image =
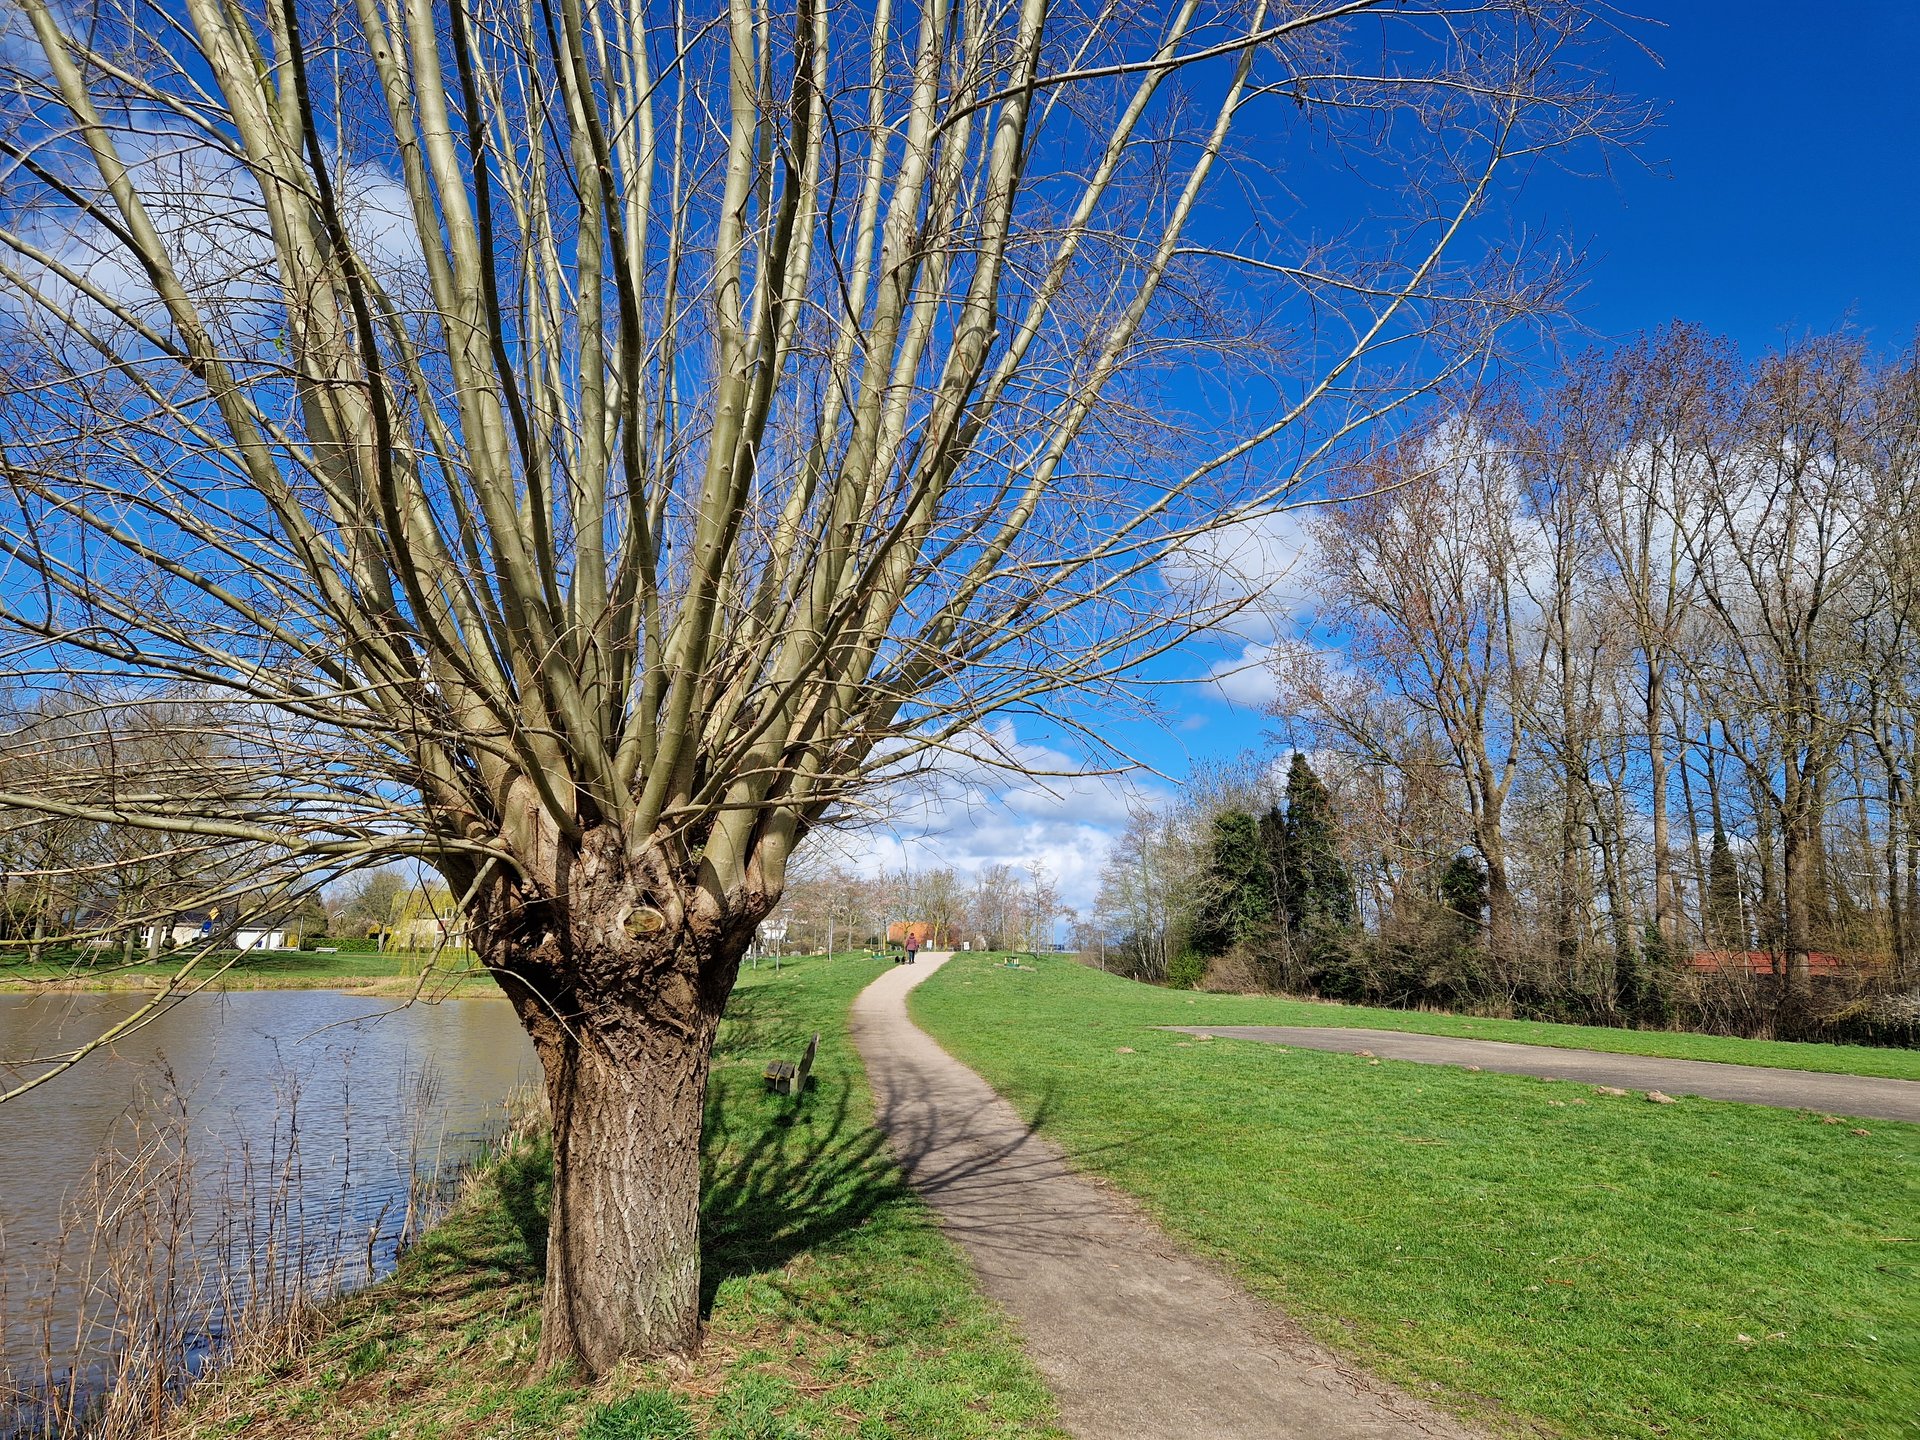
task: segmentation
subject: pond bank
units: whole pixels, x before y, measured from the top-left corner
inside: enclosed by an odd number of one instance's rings
[[[164,1432],[168,1440],[207,1440],[228,1434],[314,1440],[377,1434],[388,1440],[574,1434],[605,1440],[628,1436],[748,1440],[883,1434],[916,1440],[1060,1440],[1051,1399],[1001,1313],[981,1297],[964,1262],[902,1180],[876,1127],[865,1075],[845,1036],[850,1000],[887,962],[824,957],[743,975],[722,1027],[707,1113],[703,1259],[708,1339],[691,1364],[627,1366],[596,1387],[564,1376],[532,1377],[544,1256],[546,1151],[539,1136],[522,1136],[470,1178],[452,1214],[405,1254],[393,1275],[322,1310],[283,1353],[250,1359],[198,1387]],[[799,1102],[768,1094],[760,1073],[768,1058],[797,1055],[812,1030],[822,1032],[813,1088]]]
[[[491,978],[484,974],[431,975],[423,988],[419,976],[375,978],[309,976],[279,977],[239,974],[222,976],[192,988],[192,993],[218,993],[325,990],[381,998],[408,998],[418,990],[423,998],[505,998]],[[164,977],[139,976],[135,977],[80,977],[39,980],[0,979],[0,994],[18,995],[102,993],[136,995],[155,995],[166,987]]]
[[[374,952],[321,953],[302,951],[251,955],[223,970],[224,960],[202,963],[192,980],[196,988],[221,992],[260,990],[339,990],[371,996],[404,998],[418,990],[428,997],[499,995],[498,987],[484,971],[464,965],[435,965],[422,986],[421,974],[426,957],[419,954],[385,955]],[[93,992],[149,994],[161,991],[178,968],[177,961],[124,965],[114,962],[91,967],[72,963],[0,964],[0,994],[80,993]]]
[[[456,1001],[414,1006],[338,989],[198,996],[167,1008],[66,1072],[0,1106],[0,1434],[16,1408],[85,1412],[105,1395],[132,1405],[194,1373],[231,1337],[273,1328],[301,1300],[380,1276],[438,1208],[442,1180],[482,1153],[506,1125],[515,1096],[537,1081],[537,1060],[509,1006]],[[0,1054],[16,1082],[32,1075],[30,1057],[73,1049],[127,1021],[144,1003],[132,993],[0,995]]]

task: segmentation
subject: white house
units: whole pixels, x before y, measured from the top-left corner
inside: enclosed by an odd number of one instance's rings
[[[176,916],[171,925],[160,926],[162,950],[193,945],[221,936],[221,947],[243,951],[289,949],[286,927],[270,922],[243,922],[229,934],[223,934],[223,923],[210,914],[192,913]],[[141,945],[152,948],[150,928],[141,935]]]

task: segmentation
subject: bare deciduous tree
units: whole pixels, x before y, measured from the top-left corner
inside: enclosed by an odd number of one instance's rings
[[[1448,848],[1469,842],[1484,857],[1496,943],[1503,889],[1523,986],[1495,987],[1482,974],[1454,975],[1425,993],[1509,1006],[1618,1022],[1663,1023],[1681,1009],[1716,1027],[1890,1039],[1912,1033],[1911,952],[1916,893],[1914,646],[1915,351],[1883,357],[1854,335],[1813,337],[1756,360],[1679,324],[1652,338],[1576,360],[1532,394],[1482,395],[1442,432],[1453,445],[1401,445],[1354,502],[1318,523],[1307,568],[1322,627],[1273,647],[1279,713],[1356,764],[1393,777],[1380,793],[1414,794],[1434,771],[1420,741],[1447,747],[1439,830]],[[1416,813],[1391,823],[1401,849],[1432,851],[1436,828]],[[1676,812],[1688,843],[1673,843]]]
[[[1325,512],[1317,534],[1327,621],[1346,635],[1345,647],[1370,670],[1388,678],[1393,695],[1413,708],[1448,750],[1471,821],[1471,841],[1486,865],[1490,936],[1495,959],[1511,958],[1515,913],[1505,813],[1529,738],[1546,660],[1540,603],[1529,591],[1529,573],[1543,559],[1544,539],[1527,506],[1513,458],[1466,420],[1399,448],[1356,480],[1363,490],[1349,504]],[[1323,711],[1335,702],[1324,690],[1315,700]],[[1350,717],[1343,727],[1354,734],[1362,723]]]
[[[70,811],[185,837],[216,834],[277,844],[316,871],[409,856],[440,870],[540,1053],[556,1153],[541,1355],[602,1371],[623,1356],[697,1343],[699,1135],[709,1050],[744,947],[781,893],[795,845],[873,786],[957,750],[1012,763],[986,721],[1100,689],[1241,601],[1169,559],[1203,530],[1267,513],[1344,437],[1441,381],[1541,298],[1554,270],[1477,227],[1515,162],[1631,123],[1579,66],[1580,6],[1507,0],[1096,3],[725,4],[213,0],[22,0],[8,49],[0,258],[9,625],[43,644],[46,664],[188,680],[227,694],[285,757],[261,804],[190,816],[125,800]]]

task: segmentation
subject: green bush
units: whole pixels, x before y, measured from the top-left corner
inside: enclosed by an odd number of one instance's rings
[[[1185,951],[1169,963],[1166,983],[1170,989],[1193,989],[1206,977],[1207,958],[1190,951]]]

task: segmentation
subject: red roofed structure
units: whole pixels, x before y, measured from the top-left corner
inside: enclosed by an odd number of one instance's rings
[[[1764,950],[1742,951],[1699,950],[1691,953],[1689,968],[1698,973],[1727,973],[1754,976],[1786,974],[1786,957],[1784,953]],[[1807,975],[1833,975],[1842,973],[1850,967],[1840,956],[1826,952],[1807,952]]]

